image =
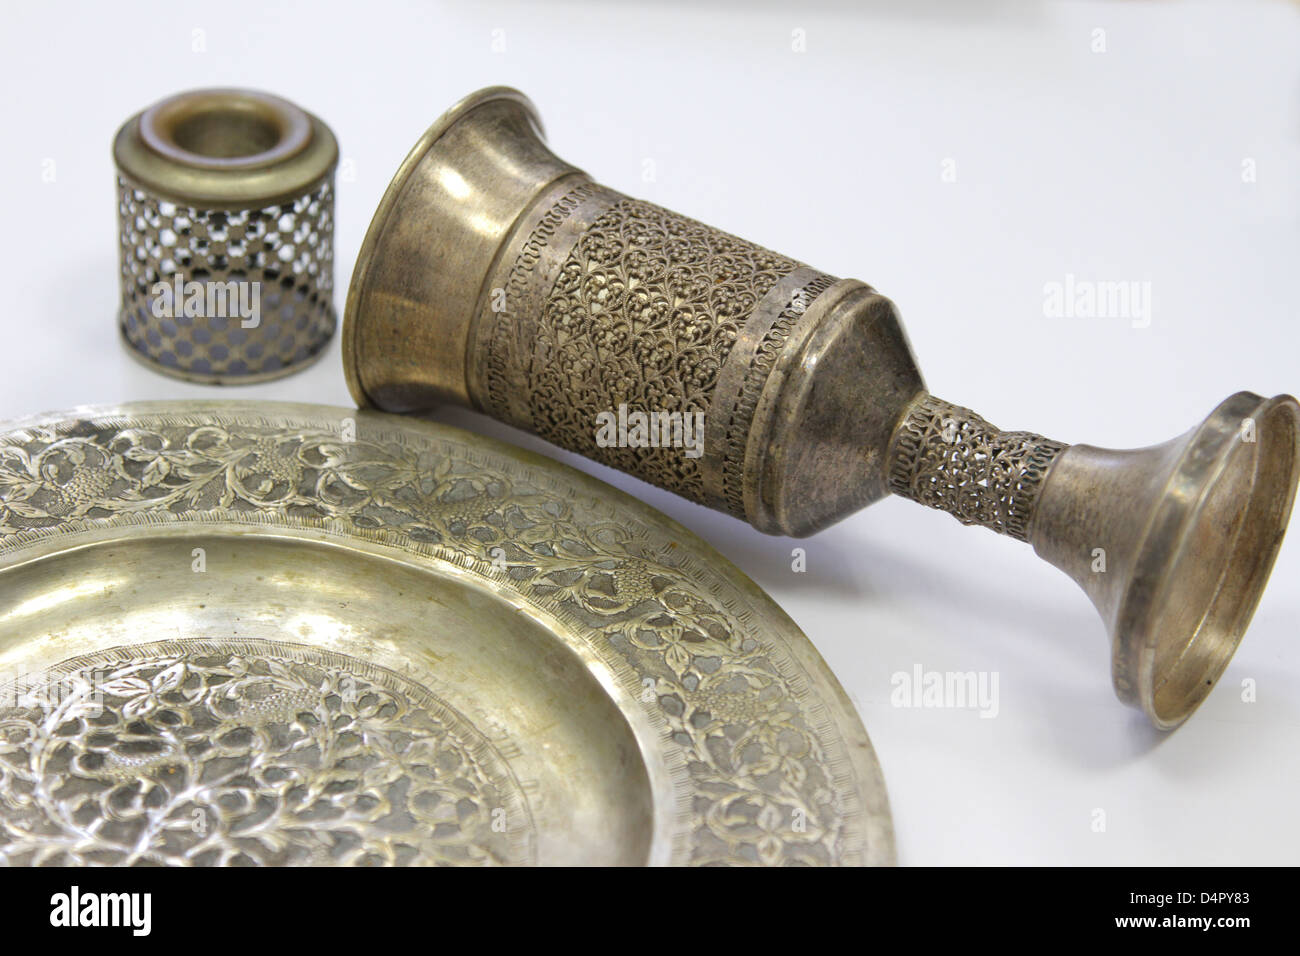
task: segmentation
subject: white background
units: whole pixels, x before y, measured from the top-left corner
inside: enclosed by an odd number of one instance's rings
[[[212,4],[6,4],[0,46],[5,228],[0,236],[0,417],[143,398],[241,397],[348,404],[336,342],[316,368],[273,384],[223,391],[178,383],[144,370],[122,352],[115,327],[117,267],[111,136],[127,115],[180,88],[237,84],[279,93],[320,114],[337,132],[345,161],[338,202],[338,305],[371,213],[406,150],[441,111],[472,89],[501,82],[522,88],[540,107],[555,151],[605,182],[842,275],[866,279],[899,303],[930,388],[1005,427],[1028,427],[1062,440],[1125,447],[1160,442],[1190,427],[1233,390],[1300,390],[1297,314],[1300,240],[1300,5],[1293,2],[1036,4],[971,0],[901,4],[697,0],[665,3],[277,4],[259,1]],[[649,501],[700,533],[768,590],[806,631],[856,702],[886,771],[902,863],[1300,863],[1300,650],[1300,544],[1285,546],[1251,632],[1211,699],[1178,733],[1160,738],[1111,695],[1106,634],[1082,592],[1023,545],[893,498],[807,541],[807,573],[791,572],[792,541],[776,539],[471,414],[449,408],[438,417],[556,455]],[[1047,319],[1043,287],[1070,274],[1085,280],[1150,281],[1154,304],[1149,328],[1121,319]],[[1000,713],[892,708],[891,675],[914,668],[998,673]],[[1257,681],[1258,702],[1240,700],[1245,678]],[[1255,182],[1243,182],[1243,161],[1254,160]]]

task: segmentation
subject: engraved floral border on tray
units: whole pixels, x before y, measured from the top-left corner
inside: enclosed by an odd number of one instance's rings
[[[671,793],[654,793],[655,803],[672,806],[672,864],[891,864],[894,860],[892,829],[884,785],[870,742],[845,694],[805,636],[761,590],[710,547],[670,519],[604,483],[547,459],[449,426],[351,409],[283,403],[187,401],[86,408],[0,425],[0,569],[73,546],[81,539],[150,534],[150,528],[190,524],[302,534],[402,551],[431,567],[447,566],[483,579],[560,622],[607,665],[634,700],[653,688],[649,711],[661,757],[672,772]]]

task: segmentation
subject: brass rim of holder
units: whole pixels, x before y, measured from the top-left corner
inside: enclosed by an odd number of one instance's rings
[[[320,119],[282,98],[256,91],[237,89],[192,90],[164,99],[129,119],[120,129],[114,143],[114,157],[121,173],[130,181],[161,198],[199,208],[260,208],[274,205],[312,190],[330,178],[338,160],[338,145],[333,133]]]

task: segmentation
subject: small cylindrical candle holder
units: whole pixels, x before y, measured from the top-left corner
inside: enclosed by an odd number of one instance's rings
[[[155,371],[206,385],[263,382],[300,370],[321,355],[338,323],[333,302],[334,174],[339,152],[333,132],[320,119],[279,97],[247,90],[216,89],[182,92],[132,116],[118,131],[113,148],[117,174],[121,277],[120,330],[128,351]]]

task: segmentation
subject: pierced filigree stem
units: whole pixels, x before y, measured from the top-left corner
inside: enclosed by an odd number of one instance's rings
[[[926,394],[915,402],[894,435],[890,448],[889,489],[894,493],[948,513],[965,525],[980,525],[1022,541],[1028,541],[1028,530],[1042,482],[1055,458],[1067,445],[1028,431],[1002,431],[972,411]]]

